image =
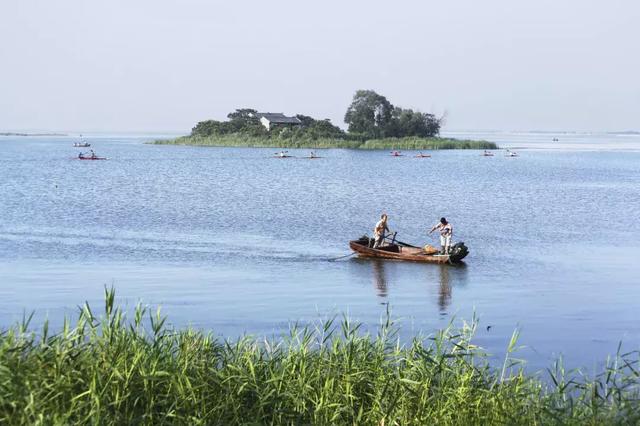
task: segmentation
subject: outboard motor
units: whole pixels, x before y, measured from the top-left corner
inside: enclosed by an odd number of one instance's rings
[[[469,251],[464,242],[459,242],[455,244],[450,248],[449,256],[450,262],[455,263],[460,261],[468,255]]]

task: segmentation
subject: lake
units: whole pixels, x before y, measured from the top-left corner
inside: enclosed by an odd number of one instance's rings
[[[64,315],[73,316],[85,300],[101,308],[104,286],[115,286],[118,300],[129,309],[138,302],[161,307],[173,325],[198,327],[231,338],[244,334],[271,336],[284,332],[295,322],[307,323],[343,314],[373,327],[389,307],[405,338],[479,316],[480,322],[476,342],[496,355],[502,354],[515,327],[522,329],[520,355],[534,368],[542,368],[562,354],[568,365],[592,368],[616,351],[619,340],[628,351],[640,347],[640,201],[640,135],[469,133],[447,134],[459,137],[481,137],[518,150],[520,157],[482,157],[478,151],[433,151],[432,158],[392,157],[385,151],[320,150],[321,160],[271,158],[275,149],[182,147],[143,144],[152,136],[95,135],[87,137],[96,153],[110,158],[106,161],[78,161],[73,137],[0,137],[0,328],[20,320],[25,312],[35,311],[34,326],[47,317],[58,326]],[[438,243],[425,232],[443,215],[454,225],[454,241],[464,241],[471,251],[462,267],[363,260],[351,257],[333,262],[327,260],[349,254],[348,241],[371,231],[381,212],[388,213],[390,227],[402,241],[418,244]],[[304,156],[308,151],[288,150],[291,155]]]

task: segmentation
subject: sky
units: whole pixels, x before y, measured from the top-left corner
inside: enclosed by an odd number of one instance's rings
[[[640,129],[640,3],[636,0],[476,0],[320,1],[112,0],[1,0],[0,5],[0,130],[95,131],[188,132],[198,120],[223,119],[235,108],[248,107],[264,112],[300,113],[330,120],[344,128],[343,116],[356,89],[372,89],[387,97],[394,105],[447,116],[445,130],[547,130],[606,131]]]

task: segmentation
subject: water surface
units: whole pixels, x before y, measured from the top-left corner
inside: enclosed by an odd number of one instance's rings
[[[88,139],[97,153],[109,157],[107,161],[78,161],[71,137],[0,138],[0,326],[5,327],[22,317],[24,311],[36,310],[36,321],[48,316],[55,323],[86,300],[100,305],[104,285],[114,285],[122,303],[160,305],[175,326],[193,325],[230,338],[245,333],[269,336],[286,330],[293,321],[307,322],[344,313],[368,324],[376,324],[389,306],[402,325],[403,335],[429,334],[454,318],[470,319],[475,312],[481,321],[477,341],[496,355],[503,351],[514,328],[522,328],[523,357],[539,368],[562,353],[571,365],[592,366],[614,352],[620,339],[629,350],[639,348],[640,252],[640,153],[631,146],[638,141],[629,136],[630,149],[590,149],[605,144],[612,136],[585,135],[575,143],[586,149],[548,149],[538,134],[512,136],[502,133],[482,137],[513,147],[528,145],[517,158],[481,157],[478,151],[435,151],[431,158],[391,157],[383,151],[322,150],[323,159],[274,159],[270,149],[184,147],[144,145],[145,137],[97,136]],[[336,262],[326,261],[349,253],[347,241],[369,232],[383,210],[401,240],[418,244],[437,243],[424,232],[444,215],[455,225],[455,240],[464,240],[472,252],[461,267],[347,259]],[[290,150],[296,156],[308,155],[307,151]]]

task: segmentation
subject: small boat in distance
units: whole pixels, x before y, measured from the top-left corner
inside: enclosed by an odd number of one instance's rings
[[[518,157],[518,155],[515,151],[511,151],[508,149],[507,148],[505,155],[507,157]]]
[[[449,254],[437,254],[432,251],[425,251],[425,249],[396,241],[395,240],[395,233],[393,239],[376,248],[373,248],[373,240],[366,235],[356,240],[349,241],[350,248],[360,257],[377,258],[393,260],[400,260],[416,262],[444,264],[448,263],[452,264],[461,262],[464,257],[470,252],[462,241],[451,246]]]
[[[321,157],[316,155],[314,151],[310,152],[309,156],[308,156],[304,158],[311,159],[318,159],[323,157]]]
[[[431,158],[431,155],[429,154],[423,154],[421,151],[420,153],[415,155],[415,158]]]
[[[494,156],[494,154],[493,153],[486,150],[484,150],[484,151],[481,155],[481,156],[490,157]]]
[[[293,156],[289,155],[288,156],[288,151],[280,151],[279,153],[275,153],[274,156],[274,158],[290,158]]]
[[[391,151],[390,155],[394,157],[399,157],[404,155],[399,152],[401,151]]]
[[[105,157],[100,157],[96,155],[92,150],[90,153],[84,153],[80,152],[77,157],[77,159],[82,160],[107,160],[107,158]]]
[[[80,136],[81,142],[77,142],[73,144],[73,147],[90,147],[91,145],[91,144],[87,142],[83,139],[82,134]]]

